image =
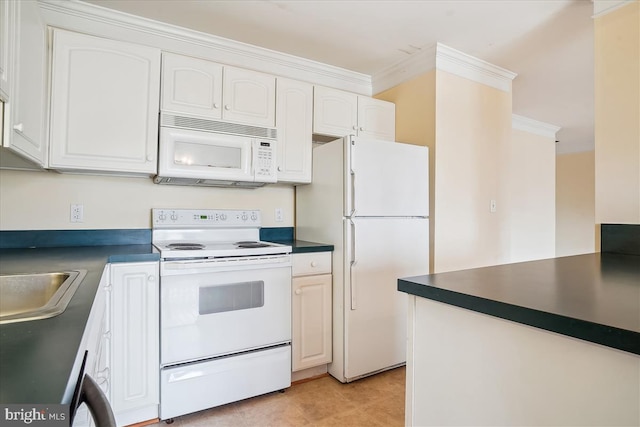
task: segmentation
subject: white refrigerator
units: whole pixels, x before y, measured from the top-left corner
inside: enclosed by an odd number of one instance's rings
[[[333,244],[333,359],[328,372],[341,382],[348,382],[406,363],[407,295],[397,291],[397,278],[429,274],[429,216],[428,147],[387,141],[367,140],[351,136],[315,147],[313,153],[312,184],[296,187],[296,239]]]

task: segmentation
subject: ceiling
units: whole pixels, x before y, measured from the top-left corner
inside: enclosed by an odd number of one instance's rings
[[[513,83],[513,113],[559,127],[557,153],[592,150],[594,146],[594,82],[593,3],[589,0],[392,0],[86,0],[97,5],[317,61],[368,75],[373,75],[438,42],[516,73]]]

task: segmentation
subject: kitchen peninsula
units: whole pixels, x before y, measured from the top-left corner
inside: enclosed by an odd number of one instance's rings
[[[618,238],[620,228],[603,225],[602,252],[399,279],[398,289],[409,294],[409,345],[407,359],[407,394],[406,425],[640,425],[640,260],[638,226],[623,226],[626,240],[622,245],[612,244],[605,230]]]

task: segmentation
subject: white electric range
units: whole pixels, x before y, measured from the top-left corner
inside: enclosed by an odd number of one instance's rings
[[[291,383],[291,246],[259,241],[261,218],[259,210],[222,210],[152,209],[152,243],[160,252],[161,403],[159,416],[163,420],[289,387]]]

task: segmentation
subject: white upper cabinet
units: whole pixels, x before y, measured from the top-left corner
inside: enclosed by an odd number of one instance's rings
[[[10,64],[13,52],[13,40],[15,20],[15,2],[11,1],[2,1],[0,4],[0,99],[8,102],[10,94]]]
[[[210,61],[169,53],[163,53],[162,90],[162,111],[170,112],[217,120],[222,120],[265,127],[275,127],[275,104],[276,77],[253,71],[226,66]]]
[[[260,126],[269,127],[275,127],[275,100],[276,78],[270,75],[232,67],[225,67],[223,81],[223,118],[227,120]]]
[[[122,174],[140,174],[151,175],[156,173],[157,164],[158,121],[161,53],[159,49],[59,30],[54,30],[53,41],[51,113],[50,168],[83,171],[105,171]]]
[[[358,111],[357,104],[358,96],[355,94],[334,89],[319,86],[315,86],[314,91],[314,110],[313,133],[330,136],[341,137],[351,134],[356,134],[357,130],[357,117]]]
[[[367,97],[358,96],[358,136],[373,139],[395,141],[395,104],[385,101]]]
[[[311,84],[278,77],[277,83],[276,112],[276,126],[278,135],[277,158],[277,176],[279,182],[301,183],[311,183],[312,133],[313,88]]]
[[[5,1],[0,3],[2,26],[0,32],[2,48],[0,55],[0,75],[1,89],[7,100],[4,125],[7,129],[3,143],[4,147],[40,166],[45,166],[47,161],[46,115],[47,97],[47,59],[46,28],[41,18],[38,3],[34,1]]]
[[[210,119],[222,119],[222,85],[223,67],[219,64],[204,60],[168,53],[162,53],[162,83],[161,110],[192,115]]]
[[[314,91],[314,114],[313,133],[334,137],[342,137],[350,134],[368,138],[395,141],[395,105],[389,102],[321,86],[315,86]]]

